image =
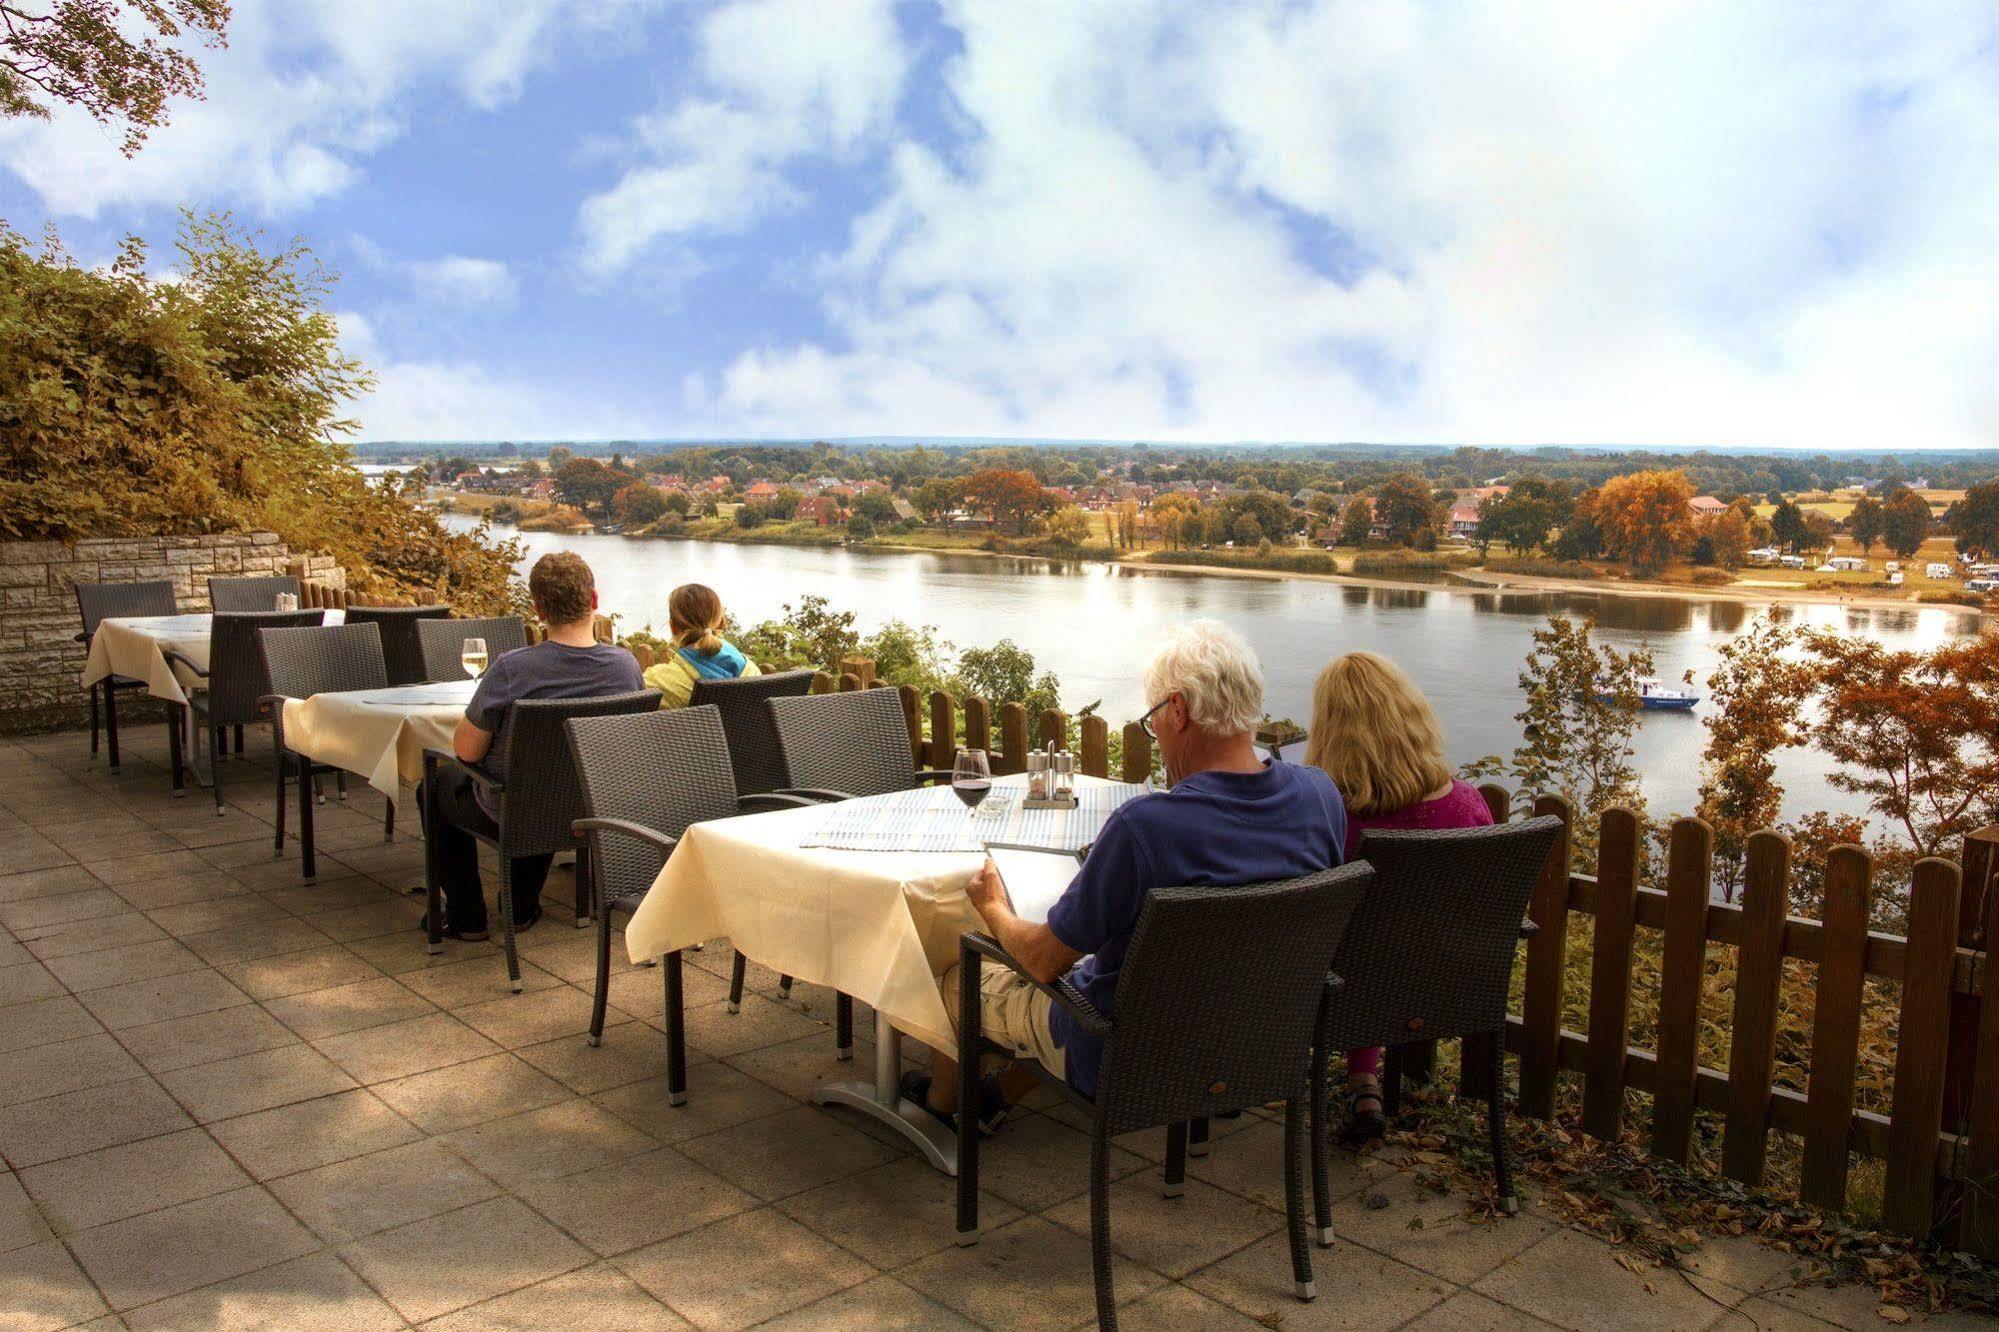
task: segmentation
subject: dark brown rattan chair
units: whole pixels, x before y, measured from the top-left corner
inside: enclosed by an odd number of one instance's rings
[[[717,708],[727,742],[737,792],[757,795],[791,786],[772,715],[763,701],[776,697],[802,697],[808,693],[814,674],[807,669],[733,680],[699,679],[693,684],[689,707],[711,705]]]
[[[466,771],[498,808],[496,835],[471,834],[495,847],[499,860],[499,904],[511,990],[518,994],[522,988],[512,910],[512,863],[515,858],[577,850],[578,914],[583,917],[590,874],[587,844],[581,844],[571,825],[586,814],[577,769],[566,738],[565,723],[576,718],[624,715],[657,710],[660,696],[655,689],[583,699],[524,700],[511,705],[492,743],[503,758],[504,781],[482,765],[462,763],[452,754],[430,749],[424,755],[426,782],[434,782],[441,771],[455,765]],[[442,893],[436,861],[434,829],[426,828],[427,927],[431,952],[441,952]],[[420,625],[469,623],[458,621],[419,621]]]
[[[271,695],[266,701],[274,733],[276,798],[274,855],[282,857],[286,822],[286,785],[288,774],[297,776],[302,877],[309,883],[316,879],[313,777],[342,771],[334,765],[321,763],[286,748],[283,725],[283,700],[304,699],[323,693],[385,688],[388,682],[379,627],[373,624],[344,625],[265,629],[259,634]],[[395,802],[387,804],[384,840],[394,840]]]
[[[572,823],[572,832],[590,848],[591,889],[597,908],[597,956],[590,1045],[600,1044],[608,1000],[612,914],[635,912],[685,830],[691,824],[750,811],[810,804],[801,798],[764,794],[739,796],[730,769],[728,744],[718,710],[706,705],[668,711],[571,719],[564,724],[581,786],[585,816]],[[664,1008],[667,1026],[669,1104],[685,1102],[686,1082],[681,957],[677,950],[664,957]]]
[[[278,594],[300,595],[301,581],[291,575],[276,576],[228,577],[212,577],[208,580],[211,608],[215,613],[258,612],[274,611]]]
[[[950,781],[949,771],[917,769],[901,698],[895,689],[880,688],[816,695],[778,695],[766,699],[786,779],[778,792],[824,802],[909,790],[931,780]],[[836,994],[836,1046],[840,1059],[851,1053],[852,1001],[847,995]],[[738,1011],[746,973],[745,961],[739,950],[731,977],[730,1012]],[[789,996],[791,978],[780,977],[780,993]]]
[[[477,619],[417,619],[416,629],[425,681],[441,682],[465,678],[461,657],[463,640],[473,637],[483,638],[488,646],[489,660],[496,659],[504,652],[527,646],[525,622],[517,616]]]
[[[1519,939],[1533,928],[1522,921],[1533,889],[1559,834],[1560,820],[1545,815],[1522,822],[1464,829],[1364,833],[1356,855],[1374,866],[1380,885],[1362,904],[1331,967],[1343,984],[1327,991],[1314,1042],[1311,1126],[1316,1227],[1321,1245],[1332,1244],[1329,1168],[1328,1056],[1332,1051],[1379,1046],[1387,1048],[1384,1100],[1392,1115],[1398,1090],[1399,1046],[1416,1041],[1481,1037],[1490,1051],[1489,1135],[1500,1205],[1507,1214],[1518,1210],[1506,1148],[1503,1057],[1508,990]]]
[[[88,649],[100,624],[107,618],[154,616],[171,616],[177,613],[172,582],[164,580],[126,583],[76,584],[74,588],[83,628],[75,640]],[[121,767],[115,694],[121,690],[144,690],[147,682],[131,677],[112,675],[90,686],[91,753],[94,758],[99,751],[99,704],[102,697],[105,741],[110,772],[117,773]],[[179,754],[181,718],[178,709],[169,708],[167,721],[171,753]]]
[[[222,765],[224,728],[270,722],[270,690],[259,634],[264,629],[322,625],[325,611],[319,609],[293,612],[259,611],[215,614],[211,621],[209,660],[206,670],[178,651],[165,651],[167,661],[206,682],[206,689],[190,695],[188,705],[193,715],[192,736],[208,735],[211,761],[211,785],[217,817],[224,814]],[[182,782],[177,763],[173,777],[177,790]]]
[[[1109,1153],[1118,1134],[1168,1126],[1170,1192],[1177,1163],[1184,1168],[1185,1127],[1190,1120],[1285,1101],[1285,1189],[1296,1294],[1303,1301],[1315,1296],[1306,1229],[1302,1156],[1310,1053],[1328,968],[1375,876],[1368,864],[1357,862],[1291,880],[1242,886],[1165,887],[1148,894],[1118,977],[1116,1016],[1103,1016],[1068,981],[1030,982],[1103,1040],[1097,1095],[1087,1098],[1037,1065],[1027,1063],[1092,1118],[1091,1239],[1099,1326],[1116,1328],[1109,1221]],[[982,1039],[980,966],[989,961],[1028,975],[992,938],[976,931],[961,938],[959,1090],[961,1108],[976,1105],[982,1054],[1018,1055]],[[979,1116],[961,1111],[958,1118],[957,1242],[968,1245],[978,1239]]]
[[[447,618],[451,608],[442,604],[410,607],[349,607],[345,613],[345,624],[374,624],[380,627],[382,651],[390,685],[407,685],[427,682],[429,678],[417,629],[419,621]]]

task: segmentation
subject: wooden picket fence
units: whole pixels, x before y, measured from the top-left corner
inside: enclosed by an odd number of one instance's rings
[[[1982,1256],[1999,1260],[1999,1004],[1982,1006],[1988,942],[1999,930],[1999,827],[1967,839],[1964,865],[1931,857],[1915,866],[1905,938],[1869,930],[1873,863],[1859,846],[1839,847],[1829,859],[1819,920],[1789,915],[1790,845],[1777,832],[1757,832],[1748,843],[1746,884],[1738,905],[1714,900],[1712,833],[1702,820],[1684,817],[1671,824],[1664,889],[1643,886],[1644,828],[1632,811],[1612,809],[1600,818],[1595,873],[1572,873],[1571,811],[1560,797],[1543,797],[1530,812],[1560,817],[1565,827],[1530,904],[1537,931],[1524,943],[1522,1011],[1509,1017],[1507,1046],[1518,1062],[1518,1114],[1553,1118],[1560,1076],[1580,1078],[1582,1129],[1601,1140],[1622,1138],[1634,1091],[1650,1095],[1649,1152],[1693,1166],[1697,1112],[1720,1117],[1722,1173],[1751,1187],[1764,1185],[1772,1131],[1802,1139],[1800,1190],[1806,1202],[1843,1211],[1853,1155],[1883,1162],[1883,1225],[1904,1234],[1939,1237]],[[1124,726],[1118,772],[1112,773],[1109,724],[1093,714],[1076,723],[1053,709],[1032,719],[1018,703],[999,707],[997,742],[988,702],[899,687],[914,758],[924,766],[949,769],[959,745],[988,749],[995,774],[1023,772],[1030,742],[1071,744],[1085,774],[1142,782],[1153,769],[1153,745],[1136,722]],[[1855,1106],[1855,1078],[1866,979],[1894,981],[1900,988],[1891,1110],[1885,1115]],[[1780,990],[1787,958],[1815,965],[1810,1072],[1803,1093],[1775,1084]],[[1736,949],[1728,1069],[1701,1066],[1698,1023],[1710,946]],[[1639,929],[1663,934],[1655,1050],[1632,1047],[1632,960]],[[1561,1025],[1570,934],[1588,930],[1592,944],[1585,1033]],[[850,660],[838,677],[821,674],[814,691],[875,687],[871,663]],[[1461,1084],[1480,1092],[1485,1060],[1467,1050]],[[1480,788],[1498,819],[1513,813],[1505,790]]]

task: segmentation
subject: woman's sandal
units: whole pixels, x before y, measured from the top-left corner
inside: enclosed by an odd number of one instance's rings
[[[1349,1091],[1349,1114],[1341,1133],[1342,1140],[1351,1146],[1384,1138],[1387,1127],[1384,1102],[1379,1086],[1363,1086]]]

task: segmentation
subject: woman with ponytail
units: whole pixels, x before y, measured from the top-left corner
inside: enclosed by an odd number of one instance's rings
[[[760,675],[759,668],[719,634],[725,614],[718,594],[706,585],[688,584],[675,588],[669,598],[669,616],[673,645],[670,654],[643,673],[646,687],[660,690],[662,710],[687,706],[696,680],[745,678]]]

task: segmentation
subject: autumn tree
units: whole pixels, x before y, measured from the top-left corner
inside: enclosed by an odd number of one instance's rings
[[[1135,501],[1128,499],[1120,501],[1111,511],[1112,527],[1116,543],[1120,549],[1131,550],[1140,543],[1140,525],[1139,510]]]
[[[1846,528],[1849,535],[1861,548],[1864,554],[1871,554],[1872,546],[1883,538],[1884,514],[1882,503],[1872,495],[1862,495],[1855,503],[1846,520]]]
[[[1951,510],[1950,523],[1957,550],[1977,558],[1990,558],[1999,554],[1999,479],[1971,486]]]
[[[1373,523],[1373,505],[1369,498],[1364,496],[1355,496],[1347,502],[1341,514],[1339,537],[1340,544],[1358,547],[1366,544],[1370,537]]]
[[[1900,558],[1907,559],[1917,552],[1929,535],[1931,516],[1929,505],[1921,495],[1907,488],[1898,488],[1882,505],[1882,537],[1889,549]]]
[[[561,502],[585,511],[606,509],[619,490],[636,479],[629,473],[613,469],[592,458],[572,458],[561,466],[555,477],[556,492]]]
[[[1724,569],[1733,570],[1742,566],[1752,545],[1753,536],[1750,522],[1738,508],[1731,507],[1702,521],[1700,525],[1700,536],[1707,544],[1711,562]]]
[[[1605,547],[1604,529],[1598,515],[1598,490],[1587,489],[1577,495],[1550,549],[1555,558],[1572,561],[1597,558],[1603,554]]]
[[[1695,536],[1689,503],[1695,492],[1691,480],[1680,471],[1643,471],[1609,479],[1597,491],[1595,510],[1609,554],[1630,564],[1634,572],[1644,577],[1657,574],[1692,545]]]
[[[1552,532],[1563,524],[1571,513],[1573,504],[1569,486],[1563,482],[1532,475],[1519,478],[1504,494],[1494,493],[1480,503],[1478,537],[1481,542],[1500,541],[1514,554],[1527,553],[1547,545]]]
[[[1046,535],[1053,541],[1072,547],[1081,547],[1089,541],[1093,527],[1090,515],[1084,510],[1075,506],[1066,506],[1049,515],[1046,521]]]
[[[911,503],[926,521],[934,522],[941,516],[958,505],[963,497],[958,483],[942,478],[933,478],[923,482],[909,493]]]
[[[1044,504],[1043,486],[1032,472],[1022,470],[988,469],[972,474],[963,484],[964,499],[969,506],[988,515],[996,527],[1012,525],[1018,533],[1025,534],[1030,519]]]
[[[205,85],[198,65],[177,43],[186,35],[213,49],[224,45],[230,0],[0,0],[0,115],[49,119],[53,103],[76,105],[102,124],[123,126],[123,153],[133,155],[151,130],[167,123],[167,103],[174,97],[202,98]]]
[[[1419,476],[1409,473],[1398,473],[1383,480],[1376,488],[1374,497],[1375,511],[1379,516],[1390,542],[1402,546],[1434,547],[1437,534],[1442,528],[1447,512],[1436,500],[1431,487]]]
[[[655,522],[667,513],[666,499],[656,488],[639,482],[632,482],[620,488],[612,498],[611,509],[620,522],[633,525],[641,525]]]
[[[1721,645],[1717,666],[1707,680],[1706,745],[1703,753],[1697,814],[1713,828],[1716,877],[1727,901],[1734,901],[1740,886],[1749,835],[1779,822],[1784,791],[1776,779],[1775,755],[1809,741],[1803,713],[1818,683],[1812,669],[1796,660],[1797,632],[1769,617],[1759,617],[1741,634]]]

